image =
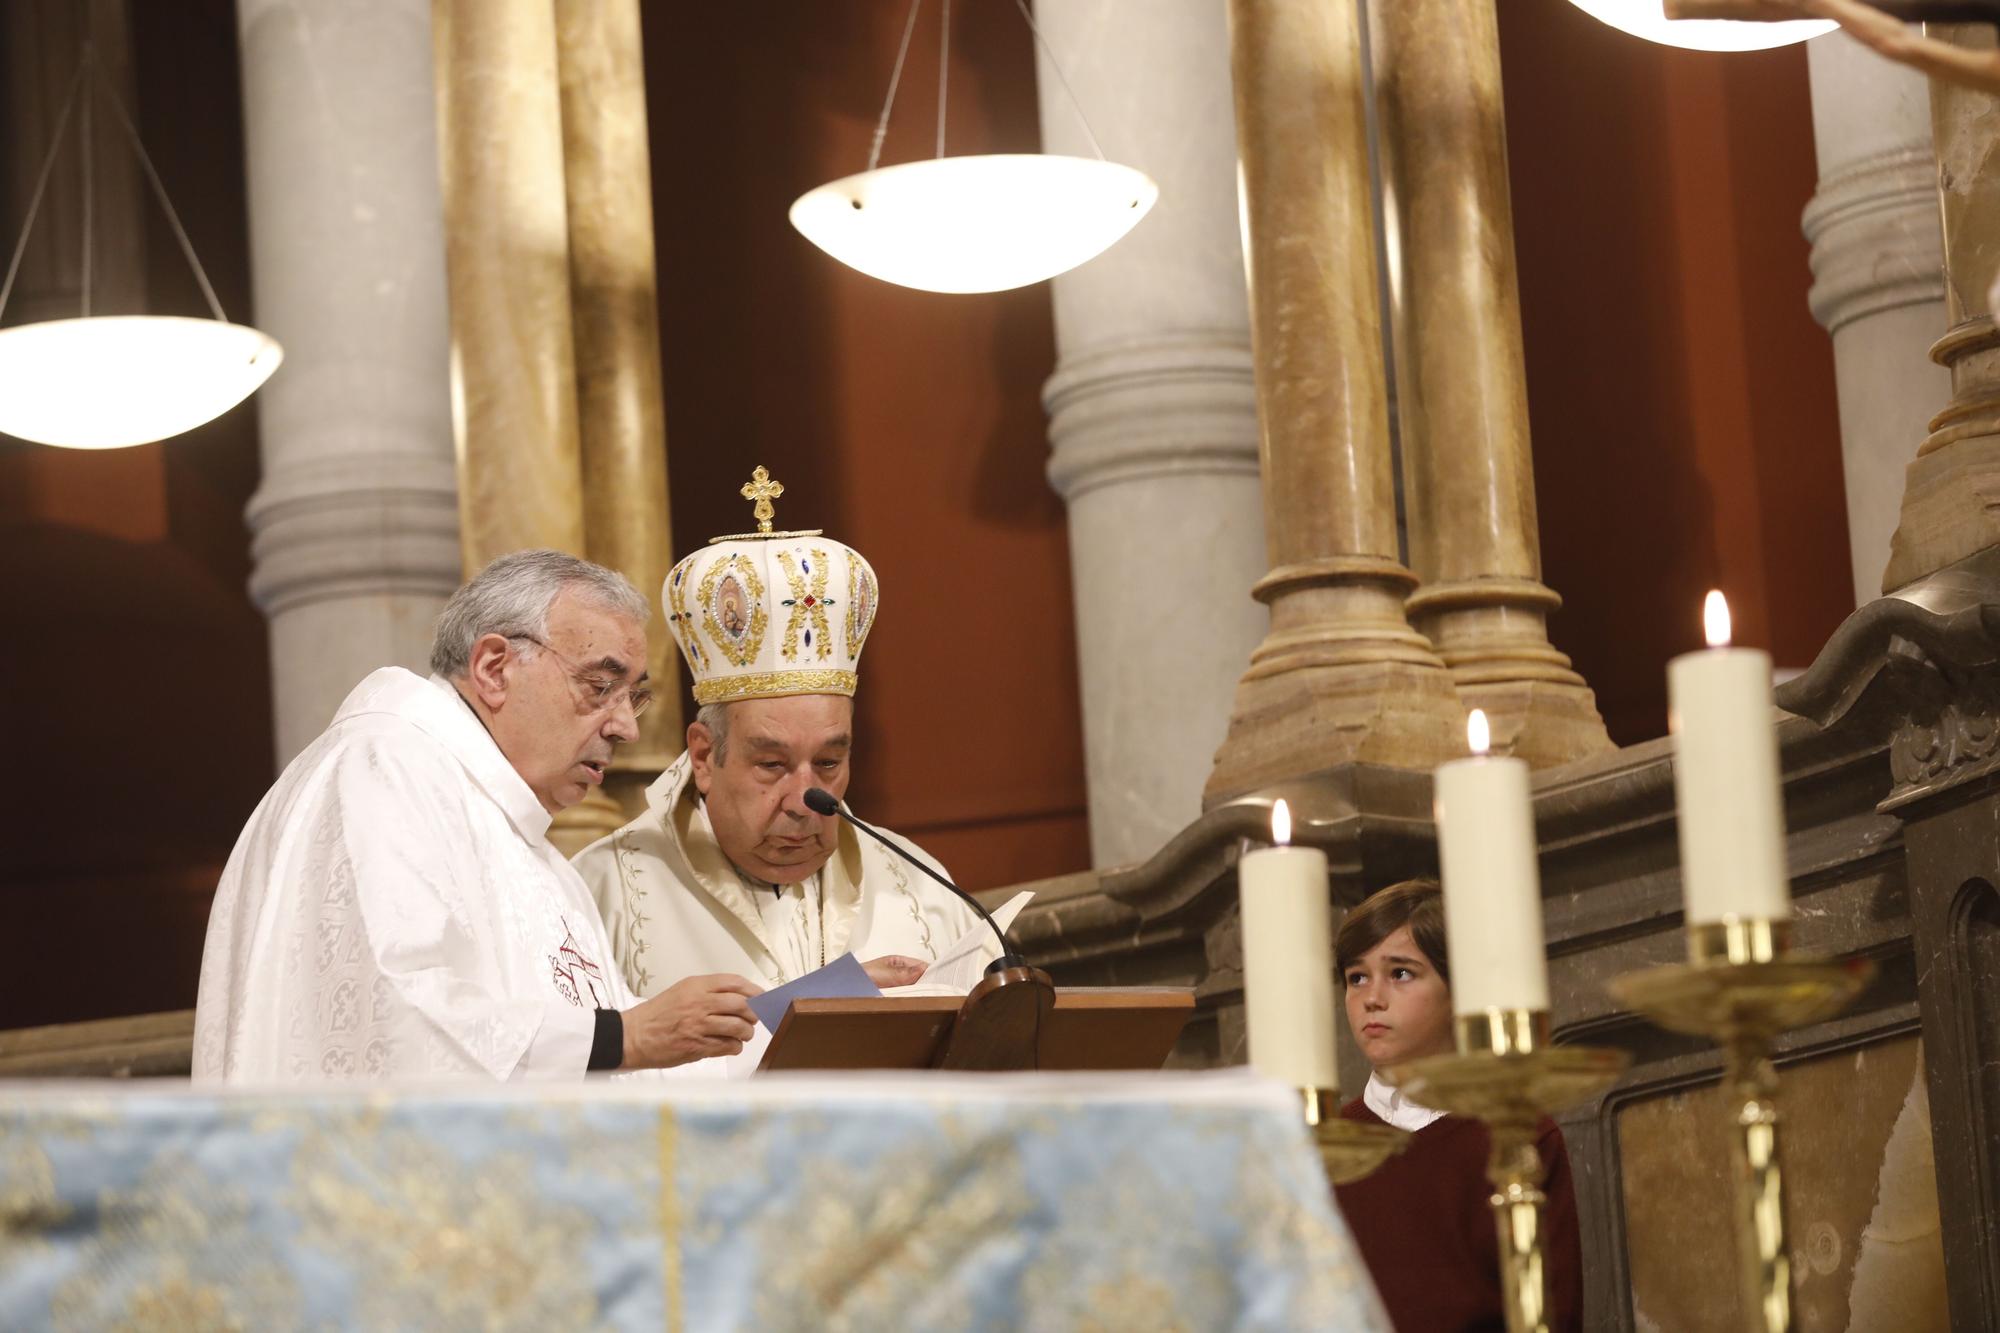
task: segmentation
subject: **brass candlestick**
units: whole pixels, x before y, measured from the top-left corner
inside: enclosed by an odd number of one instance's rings
[[[1750,921],[1689,927],[1690,962],[1628,973],[1609,984],[1613,998],[1666,1030],[1709,1037],[1722,1047],[1725,1057],[1723,1092],[1731,1119],[1740,1267],[1748,1328],[1755,1333],[1788,1333],[1792,1328],[1791,1279],[1778,1152],[1777,1076],[1770,1056],[1773,1039],[1784,1030],[1827,1019],[1845,1007],[1874,974],[1875,966],[1866,960],[1829,961],[1788,957],[1785,922]]]
[[[1538,1125],[1543,1116],[1596,1095],[1616,1080],[1628,1061],[1625,1053],[1614,1049],[1549,1045],[1545,1011],[1499,1010],[1457,1020],[1458,1053],[1414,1061],[1392,1071],[1399,1087],[1415,1102],[1449,1114],[1475,1117],[1487,1123],[1491,1136],[1488,1176],[1496,1191],[1491,1197],[1498,1235],[1509,1333],[1545,1333],[1549,1329],[1541,1212],[1546,1199],[1541,1187],[1545,1172],[1536,1144]]]
[[[1312,1132],[1329,1182],[1339,1186],[1367,1177],[1406,1145],[1408,1134],[1389,1126],[1346,1120],[1339,1116],[1338,1090],[1314,1087],[1301,1087],[1306,1124]]]

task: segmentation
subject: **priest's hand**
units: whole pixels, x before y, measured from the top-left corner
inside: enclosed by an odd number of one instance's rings
[[[666,1068],[709,1057],[738,1054],[753,1034],[756,1020],[747,998],[763,993],[760,987],[737,975],[715,974],[690,977],[622,1013],[624,1034],[622,1070]]]
[[[914,984],[927,968],[928,964],[922,960],[902,955],[886,955],[865,963],[864,970],[871,981],[880,989],[886,989]]]

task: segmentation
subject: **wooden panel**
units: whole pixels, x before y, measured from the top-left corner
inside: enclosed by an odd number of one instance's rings
[[[1794,1256],[1797,1333],[1838,1333],[1875,1325],[1854,1323],[1849,1294],[1864,1302],[1880,1297],[1885,1254],[1893,1248],[1900,1329],[1913,1333],[1946,1329],[1944,1277],[1919,1039],[1909,1034],[1797,1062],[1785,1068],[1781,1096],[1787,1223]],[[1736,1253],[1727,1113],[1715,1083],[1706,1082],[1629,1102],[1616,1111],[1633,1324],[1638,1328],[1693,1329],[1742,1327],[1741,1302],[1735,1285]],[[1871,1225],[1878,1203],[1902,1192],[1917,1193],[1924,1215],[1898,1216],[1892,1229]],[[1857,1264],[1866,1253],[1869,1272],[1857,1279]]]
[[[949,995],[877,998],[797,1000],[781,1021],[760,1068],[769,1071],[805,1069],[916,1069],[932,1067],[943,1053],[963,1002]],[[1033,1067],[1045,1070],[1129,1070],[1160,1069],[1194,1010],[1194,996],[1185,990],[1102,989],[1059,991],[1038,1040]]]
[[[117,1019],[0,1031],[0,1078],[68,1078],[148,1076],[185,1076],[190,1072],[195,1011],[189,1010]]]

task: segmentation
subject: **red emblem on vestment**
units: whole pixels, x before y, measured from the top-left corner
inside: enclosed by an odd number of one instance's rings
[[[555,954],[550,955],[552,979],[559,992],[572,1004],[592,1009],[607,1007],[603,974],[599,966],[584,954],[564,919],[565,937]]]

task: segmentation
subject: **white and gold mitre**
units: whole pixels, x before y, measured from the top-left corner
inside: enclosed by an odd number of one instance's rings
[[[760,465],[740,493],[753,504],[758,531],[712,538],[707,547],[682,559],[667,576],[662,595],[672,633],[689,667],[698,704],[753,698],[815,693],[855,694],[858,660],[878,608],[878,584],[872,568],[856,551],[815,531],[773,531],[773,502],[784,490]]]

